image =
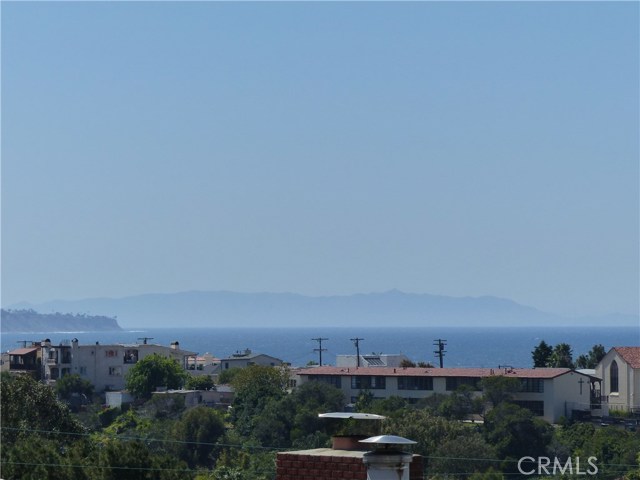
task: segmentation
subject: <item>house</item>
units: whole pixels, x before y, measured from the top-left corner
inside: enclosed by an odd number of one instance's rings
[[[597,379],[567,368],[505,369],[471,368],[435,368],[341,367],[317,367],[298,370],[295,374],[297,386],[309,381],[322,381],[335,386],[343,391],[347,402],[354,403],[361,391],[369,391],[378,399],[400,396],[413,403],[436,394],[449,394],[462,385],[469,385],[481,395],[480,379],[497,375],[520,379],[522,387],[515,395],[514,402],[530,410],[536,415],[550,422],[556,422],[562,417],[571,417],[575,411],[589,412],[592,404],[592,389]]]
[[[214,370],[213,373],[218,374],[223,371],[235,368],[244,368],[252,365],[269,366],[282,366],[284,362],[280,359],[264,354],[254,353],[249,349],[247,349],[242,352],[237,351],[236,353],[229,357],[221,359],[220,362]]]
[[[619,410],[636,413],[640,413],[640,347],[612,347],[596,367],[596,376],[602,379],[603,414],[607,414],[611,411]]]
[[[80,345],[77,339],[73,339],[70,343],[65,343],[55,346],[48,340],[41,342],[41,353],[43,360],[43,379],[49,383],[53,383],[67,374],[78,374],[93,384],[96,391],[122,390],[125,386],[125,376],[129,369],[139,361],[146,357],[155,353],[176,360],[186,371],[191,358],[195,357],[197,353],[179,349],[179,342],[173,342],[169,347],[145,342],[132,344],[99,344]]]
[[[31,374],[35,379],[40,379],[42,375],[42,354],[39,342],[33,342],[30,346],[26,346],[26,341],[25,346],[8,352],[8,370],[13,373]]]
[[[209,375],[213,373],[213,372],[220,363],[220,359],[214,356],[211,353],[207,352],[199,356],[188,359],[188,368],[193,375],[205,374]]]

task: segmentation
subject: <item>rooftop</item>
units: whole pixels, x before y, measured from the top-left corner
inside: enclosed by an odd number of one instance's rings
[[[403,368],[381,367],[361,367],[357,368],[353,367],[332,367],[324,366],[318,367],[301,369],[297,372],[301,375],[319,375],[358,376],[362,375],[371,376],[407,376],[450,377],[473,377],[480,378],[495,375],[503,375],[508,377],[521,378],[554,378],[573,371],[568,368],[540,368],[530,369],[520,368],[516,369],[464,368]]]
[[[40,347],[30,347],[26,348],[21,348],[8,352],[11,355],[24,355],[29,354],[35,352],[40,349],[38,348]]]
[[[640,368],[640,347],[613,347],[617,352],[625,361],[628,364],[635,369]]]
[[[367,451],[367,447],[363,447],[363,450],[336,450],[329,448],[321,448],[305,450],[283,452],[279,452],[279,455],[303,455],[318,456],[339,457],[343,457],[362,458]]]

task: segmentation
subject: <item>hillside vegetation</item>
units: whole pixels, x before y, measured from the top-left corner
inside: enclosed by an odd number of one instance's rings
[[[4,333],[17,332],[42,332],[71,331],[99,331],[122,330],[115,318],[104,316],[93,316],[85,314],[64,314],[59,312],[48,314],[39,313],[33,310],[7,310],[1,309],[1,326],[0,331]]]

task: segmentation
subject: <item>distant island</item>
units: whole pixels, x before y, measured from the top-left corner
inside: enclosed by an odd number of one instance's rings
[[[533,326],[637,326],[640,320],[637,315],[612,314],[595,316],[567,317],[547,312],[503,298],[490,296],[472,297],[455,297],[427,294],[406,293],[398,290],[391,290],[386,292],[314,297],[292,293],[246,293],[223,291],[196,291],[156,294],[147,294],[118,298],[92,298],[76,300],[59,300],[37,304],[22,303],[7,306],[13,309],[34,309],[38,311],[90,312],[116,317],[124,328],[227,327],[284,327],[317,326],[382,327],[389,326],[418,327],[443,325],[450,326],[494,326],[498,327]]]
[[[8,310],[2,309],[1,313],[0,332],[4,333],[21,332],[46,332],[107,331],[122,330],[118,324],[116,318],[104,316],[95,316],[83,314],[57,313],[43,314],[31,309],[15,310]]]

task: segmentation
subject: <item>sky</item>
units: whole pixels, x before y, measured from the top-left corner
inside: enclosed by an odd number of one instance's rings
[[[639,4],[635,2],[403,2],[246,2],[2,2],[2,179],[2,304],[199,290],[343,295],[391,290],[457,296],[499,296],[555,313],[573,315],[639,312]]]

